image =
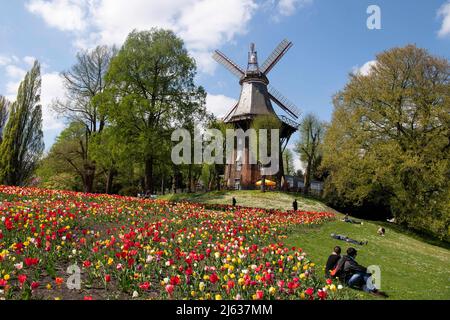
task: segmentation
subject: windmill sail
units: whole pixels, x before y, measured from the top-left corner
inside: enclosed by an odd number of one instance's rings
[[[285,39],[276,47],[270,56],[269,56],[260,69],[263,74],[267,75],[270,71],[286,53],[293,45],[290,41]]]
[[[285,97],[276,89],[272,86],[269,85],[268,88],[269,93],[272,100],[284,110],[297,119],[298,118],[300,117],[300,112],[298,108],[290,101]]]
[[[233,74],[237,77],[240,78],[244,76],[245,72],[236,64],[230,59],[223,54],[223,53],[218,50],[217,49],[213,55],[213,59],[224,66],[227,69]]]

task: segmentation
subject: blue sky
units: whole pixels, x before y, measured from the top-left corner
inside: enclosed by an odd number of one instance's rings
[[[47,150],[63,127],[64,120],[55,116],[48,107],[53,99],[64,97],[64,92],[58,74],[72,65],[78,50],[91,48],[98,44],[121,44],[132,28],[147,29],[153,26],[171,28],[184,39],[188,49],[197,60],[199,68],[198,83],[204,86],[209,94],[208,108],[219,115],[232,106],[235,99],[239,98],[240,89],[236,79],[210,58],[213,49],[219,49],[239,64],[245,66],[249,42],[255,42],[261,64],[282,39],[287,38],[293,42],[294,46],[269,75],[270,82],[305,113],[313,112],[326,122],[331,119],[332,109],[331,96],[345,85],[349,73],[375,59],[376,54],[392,47],[413,43],[428,50],[433,54],[449,58],[450,48],[450,1],[445,0],[340,0],[168,0],[164,1],[144,0],[34,0],[20,1],[0,0],[0,93],[13,99],[18,83],[35,57],[43,64],[42,101],[44,105],[44,131]],[[366,11],[369,5],[378,5],[381,10],[381,30],[369,30],[365,24],[369,15]]]

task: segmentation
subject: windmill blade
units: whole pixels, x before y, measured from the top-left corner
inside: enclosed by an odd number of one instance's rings
[[[240,78],[244,76],[245,72],[236,64],[230,59],[223,54],[223,53],[218,50],[216,50],[212,57],[216,61],[221,64],[237,77]]]
[[[269,85],[268,89],[270,97],[275,103],[285,111],[295,118],[297,119],[300,117],[300,113],[301,113],[297,107],[290,101],[286,98],[277,90],[273,87]]]
[[[239,104],[239,100],[236,104],[231,110],[224,118],[223,116],[223,121],[227,121],[227,120],[230,116],[237,108]]]
[[[269,56],[260,69],[266,76],[270,71],[286,53],[293,45],[293,43],[286,39],[285,39],[276,47],[270,56]]]

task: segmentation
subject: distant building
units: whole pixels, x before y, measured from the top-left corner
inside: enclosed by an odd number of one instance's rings
[[[304,183],[303,178],[302,178],[295,176],[285,176],[285,182],[287,186],[286,186],[288,191],[295,192],[302,192],[304,188]],[[319,181],[311,181],[311,185],[310,189],[311,193],[318,195],[322,195],[324,188],[324,183]]]

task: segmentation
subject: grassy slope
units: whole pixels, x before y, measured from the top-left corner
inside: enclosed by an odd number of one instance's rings
[[[254,207],[271,208],[275,209],[288,210],[292,209],[292,202],[297,198],[299,210],[310,211],[335,211],[324,204],[316,200],[297,196],[293,194],[278,192],[269,192],[263,193],[257,190],[247,191],[230,191],[226,192],[222,191],[216,191],[207,193],[187,194],[170,194],[158,198],[174,201],[188,200],[189,201],[205,203],[232,204],[232,198],[235,197],[237,201],[237,205],[243,206]]]
[[[419,237],[405,232],[394,226],[383,224],[386,230],[386,237],[379,237],[376,232],[379,226],[376,222],[364,221],[363,225],[350,224],[339,221],[334,221],[318,227],[307,227],[301,226],[287,239],[286,244],[298,246],[304,249],[312,260],[323,266],[334,245],[339,245],[345,250],[350,246],[344,242],[335,240],[330,237],[330,233],[339,233],[358,240],[368,240],[369,244],[365,246],[356,246],[359,252],[358,261],[364,265],[379,265],[381,269],[382,280],[382,289],[388,293],[392,299],[450,299],[450,250],[423,241]],[[205,194],[181,195],[165,195],[165,199],[177,201],[186,200],[197,202],[231,204],[231,197],[235,196],[239,205],[280,209],[291,209],[293,199],[297,198],[299,205],[299,209],[315,211],[335,211],[318,201],[280,192],[268,192],[264,194],[258,191],[235,191],[231,192],[214,192]],[[360,294],[362,298],[371,298],[367,295]]]

